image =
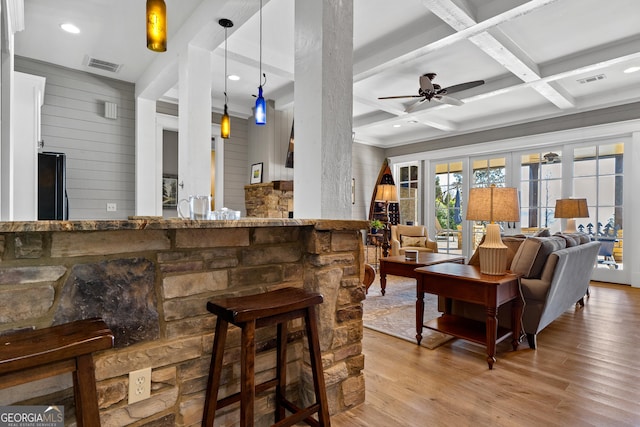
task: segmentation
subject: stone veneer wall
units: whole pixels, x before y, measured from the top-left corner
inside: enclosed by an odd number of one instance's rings
[[[79,318],[102,316],[116,336],[116,348],[94,355],[102,426],[197,426],[201,421],[216,317],[206,311],[206,301],[214,296],[257,293],[285,286],[302,287],[320,291],[325,297],[319,311],[322,356],[330,411],[334,415],[364,401],[364,357],[362,353],[363,247],[359,228],[367,225],[362,221],[325,221],[304,225],[278,226],[241,226],[249,220],[217,222],[234,223],[233,227],[208,228],[126,229],[103,231],[54,231],[4,232],[0,222],[0,334],[29,327],[39,328]],[[67,417],[74,415],[70,373],[64,376],[0,390],[0,404],[64,404]],[[292,399],[304,402],[313,394],[308,358],[302,338],[302,320],[293,325],[290,340],[288,379]],[[229,332],[220,397],[239,390],[239,328],[232,328]],[[275,329],[258,330],[257,381],[272,377],[275,365]],[[128,372],[150,366],[152,370],[152,394],[150,399],[128,405]],[[272,424],[273,394],[259,395],[256,405],[256,426]],[[236,404],[219,411],[216,425],[234,425],[240,420]]]
[[[245,185],[245,205],[247,217],[268,218],[289,218],[289,213],[293,211],[293,181],[276,181],[268,183]]]

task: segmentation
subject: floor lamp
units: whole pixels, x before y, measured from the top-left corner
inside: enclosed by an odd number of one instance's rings
[[[389,203],[398,202],[397,190],[395,185],[393,183],[392,175],[384,174],[381,180],[381,184],[378,184],[376,188],[376,193],[375,200],[380,201],[385,203],[386,216],[386,221],[383,236],[383,242],[382,247],[383,253],[383,257],[388,257],[390,244],[389,242],[390,226]]]
[[[589,218],[589,213],[586,198],[578,199],[567,198],[569,199],[560,199],[556,200],[554,215],[555,218],[567,218],[567,224],[564,233],[577,233],[576,224],[576,218]]]
[[[519,222],[519,202],[517,188],[496,187],[492,184],[491,187],[470,189],[466,216],[466,220],[485,221],[491,222],[487,225],[485,240],[479,247],[480,268],[482,274],[497,275],[504,275],[507,268],[507,246],[502,243],[500,233],[500,227],[495,221]]]

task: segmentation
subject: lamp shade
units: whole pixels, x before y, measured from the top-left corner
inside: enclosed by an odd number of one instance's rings
[[[167,35],[166,30],[167,26],[166,7],[164,0],[146,0],[146,15],[147,25],[146,23],[147,45],[148,49],[157,52],[165,52],[167,49]]]
[[[493,222],[498,221],[518,222],[520,215],[518,193],[516,188],[508,187],[496,187],[492,185],[491,187],[475,188],[470,188],[466,216],[466,220],[487,221]]]
[[[575,199],[569,198],[567,199],[560,199],[556,200],[555,210],[554,215],[555,218],[589,218],[589,213],[586,199]]]
[[[398,202],[397,190],[396,186],[392,184],[379,184],[376,188],[376,192],[375,201],[393,202]]]

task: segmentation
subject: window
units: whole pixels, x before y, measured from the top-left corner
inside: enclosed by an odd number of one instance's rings
[[[552,234],[561,230],[561,221],[554,218],[555,201],[562,198],[562,151],[556,150],[544,153],[540,152],[529,153],[521,155],[521,173],[520,177],[521,187],[521,197],[520,201],[521,209],[521,228],[524,234],[532,234],[541,229],[548,228]]]
[[[417,224],[419,200],[418,196],[419,180],[419,169],[417,164],[415,165],[400,166],[399,171],[399,190],[400,213],[400,224],[408,224],[410,223]]]
[[[462,214],[462,200],[463,162],[440,163],[435,165],[435,221],[436,237],[438,244],[438,251],[446,253],[454,253],[458,254],[462,253],[462,225],[463,221]]]
[[[616,269],[622,269],[623,227],[623,163],[624,145],[620,143],[595,146],[580,147],[574,150],[573,185],[574,197],[587,199],[590,217],[576,219],[578,230],[588,233],[596,240],[600,240],[602,244],[598,261],[600,267]]]

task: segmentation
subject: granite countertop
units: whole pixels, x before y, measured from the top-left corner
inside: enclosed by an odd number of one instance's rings
[[[85,231],[132,230],[145,230],[211,228],[277,227],[312,226],[318,230],[360,230],[369,228],[369,221],[364,220],[324,219],[290,219],[268,218],[247,218],[236,220],[188,220],[177,218],[166,219],[159,217],[132,217],[127,220],[87,220],[65,221],[10,221],[0,222],[0,233],[24,232]]]

